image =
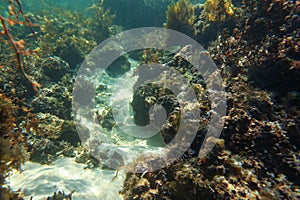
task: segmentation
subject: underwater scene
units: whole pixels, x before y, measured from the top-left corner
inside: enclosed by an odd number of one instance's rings
[[[0,200],[196,200],[246,199],[251,200],[300,200],[300,0],[60,0],[0,0]]]

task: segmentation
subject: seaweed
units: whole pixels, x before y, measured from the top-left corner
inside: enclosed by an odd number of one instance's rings
[[[55,193],[51,196],[47,197],[47,199],[45,200],[72,200],[72,194],[76,192],[74,189],[73,191],[72,191],[68,194],[66,194],[66,193],[62,191],[54,192]]]
[[[231,0],[207,0],[204,5],[204,8],[206,16],[208,21],[213,21],[224,22],[227,16],[232,16],[234,13],[233,5]]]
[[[145,173],[128,173],[121,193],[125,199],[299,199],[299,176],[300,172],[299,151],[299,123],[299,84],[299,15],[300,9],[298,1],[264,0],[244,0],[240,11],[233,7],[234,14],[226,10],[225,1],[206,1],[212,3],[196,13],[197,17],[196,29],[200,32],[196,40],[202,42],[206,32],[214,33],[214,37],[204,38],[214,42],[210,44],[208,50],[221,72],[227,94],[227,110],[224,127],[220,139],[208,138],[207,142],[216,140],[216,144],[213,150],[202,160],[193,155],[198,145],[191,145],[191,152],[187,151],[184,155],[173,163],[157,171],[142,171]],[[173,134],[173,129],[162,129],[167,136]],[[144,159],[135,166],[147,166],[148,161]],[[183,62],[173,62],[179,69],[185,67]],[[201,142],[199,138],[205,132],[199,130],[196,139]],[[215,2],[223,2],[222,7],[218,6]],[[220,16],[209,16],[208,13],[214,13]],[[152,85],[148,92],[156,88]]]
[[[39,94],[38,88],[42,86],[41,85],[31,79],[25,72],[21,57],[23,55],[29,55],[31,51],[25,50],[24,44],[25,44],[24,40],[20,40],[16,41],[15,40],[13,36],[10,32],[8,28],[8,23],[10,26],[14,26],[16,24],[21,25],[25,25],[29,26],[30,29],[35,39],[36,39],[36,36],[34,31],[32,27],[35,26],[25,14],[23,10],[22,9],[21,4],[19,0],[8,0],[9,4],[8,9],[9,7],[9,18],[5,18],[4,16],[0,15],[1,24],[3,29],[3,30],[0,34],[0,35],[5,36],[7,37],[15,53],[18,64],[18,69],[19,69],[21,73],[30,84],[36,95],[38,96]],[[25,20],[26,21],[21,21],[19,17],[21,15]],[[15,4],[17,4],[17,10],[16,12]]]
[[[47,9],[36,12],[33,18],[39,22],[41,32],[38,38],[40,49],[40,58],[43,59],[52,56],[56,56],[67,62],[72,70],[80,65],[86,55],[99,43],[108,38],[111,32],[110,28],[114,19],[114,16],[110,14],[110,10],[105,10],[102,5],[104,3],[100,0],[99,2],[86,9],[81,12],[77,11],[69,10],[59,7],[52,7],[50,5]]]
[[[190,0],[179,0],[179,1],[170,5],[166,13],[167,18],[165,27],[167,28],[176,30],[188,35],[192,37],[194,34],[193,21],[194,23],[194,9],[193,5],[188,1]]]
[[[13,103],[14,99],[8,97],[0,90],[0,199],[19,199],[17,193],[13,193],[7,185],[6,187],[6,180],[5,180],[8,176],[10,171],[14,169],[19,170],[21,169],[21,164],[25,163],[26,157],[26,138],[24,134],[19,127],[18,121],[21,117],[18,117],[18,112],[26,111],[29,114],[21,119],[25,121],[29,118],[30,114],[25,106],[21,107]],[[32,126],[28,126],[29,130]]]

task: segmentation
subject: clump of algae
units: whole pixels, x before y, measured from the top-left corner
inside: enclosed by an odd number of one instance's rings
[[[172,29],[183,32],[184,33],[190,36],[193,35],[194,31],[193,27],[194,19],[194,8],[192,4],[187,0],[179,0],[178,2],[169,6],[167,11],[166,14],[167,19],[166,22],[166,28]]]
[[[18,106],[13,103],[12,99],[8,98],[0,89],[0,199],[19,199],[18,194],[12,192],[10,188],[6,185],[6,181],[5,179],[9,176],[9,172],[14,169],[20,170],[21,166],[24,162],[26,157],[25,148],[25,139],[22,132],[17,127],[17,120],[16,114]]]
[[[207,18],[208,21],[225,21],[226,17],[226,16],[230,16],[234,15],[234,11],[232,3],[232,0],[207,0],[204,5],[204,8]]]

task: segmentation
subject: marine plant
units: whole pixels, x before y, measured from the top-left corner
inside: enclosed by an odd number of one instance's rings
[[[234,13],[233,5],[231,0],[207,0],[204,5],[204,10],[208,21],[217,21],[221,22],[225,21],[227,16],[232,16]]]
[[[233,6],[231,0],[207,0],[203,5],[199,5],[195,6],[195,12],[196,18],[194,27],[195,29],[195,37],[198,42],[205,47],[208,47],[209,43],[217,39],[218,36],[223,32],[231,32],[236,26],[236,22],[241,14],[242,10],[239,8]]]
[[[72,200],[72,194],[76,192],[74,189],[73,191],[72,191],[68,194],[67,195],[64,191],[60,191],[54,192],[55,193],[51,196],[49,196],[48,195],[47,200]]]
[[[200,41],[204,36],[215,34],[209,41],[217,39],[214,44],[210,44],[209,52],[222,73],[227,95],[227,112],[224,126],[221,136],[221,140],[217,139],[216,147],[202,160],[192,156],[197,146],[190,145],[192,150],[172,164],[154,172],[147,172],[139,174],[128,173],[121,193],[125,199],[299,199],[299,171],[300,167],[299,156],[299,129],[299,102],[300,97],[299,90],[299,49],[300,9],[298,1],[260,0],[244,0],[240,19],[235,19],[232,29],[228,28],[228,21],[222,22],[217,20],[224,18],[215,18],[209,22],[203,11],[199,16],[199,27],[202,32],[196,40]],[[183,68],[183,62],[175,63],[179,68]],[[168,135],[172,134],[172,129],[164,130]],[[139,166],[147,166],[146,159]],[[216,140],[215,138],[208,138],[208,142]],[[203,132],[199,131],[201,137]],[[227,27],[227,31],[222,30]],[[260,80],[264,85],[260,85]]]
[[[39,95],[38,89],[41,85],[31,79],[26,73],[24,69],[22,58],[22,55],[27,56],[32,52],[30,51],[25,49],[25,45],[24,47],[25,41],[22,39],[18,40],[15,40],[9,29],[9,25],[10,26],[18,25],[21,26],[25,25],[29,27],[31,32],[34,37],[35,38],[36,38],[35,31],[34,33],[33,26],[35,26],[25,14],[22,8],[21,4],[19,0],[8,0],[8,18],[4,17],[1,13],[0,16],[1,25],[3,30],[0,32],[0,36],[6,37],[10,44],[11,44],[12,48],[15,53],[16,59],[18,64],[18,68],[21,73],[30,84],[32,88],[37,96]],[[21,20],[22,17],[25,20]]]
[[[85,10],[84,12],[90,11],[91,15],[91,16],[86,19],[84,23],[88,27],[90,36],[98,43],[102,42],[105,39],[110,36],[110,27],[112,24],[115,17],[115,16],[111,14],[109,9],[104,9],[103,4],[104,0],[97,1],[99,2],[95,4]]]
[[[81,12],[69,10],[59,7],[50,7],[44,10],[35,13],[34,18],[41,24],[41,33],[38,39],[41,50],[41,57],[58,56],[69,64],[71,68],[74,68],[83,61],[85,55],[86,55],[100,42],[109,37],[110,33],[110,27],[114,18],[114,16],[110,14],[109,10],[105,10],[102,6],[102,1],[99,1],[99,3],[95,4]]]
[[[18,126],[18,119],[17,115],[19,111],[24,111],[28,112],[26,108],[18,106],[13,103],[13,99],[8,97],[0,90],[0,200],[14,199],[19,199],[17,194],[12,192],[9,187],[5,185],[7,180],[5,180],[8,176],[10,171],[14,169],[19,170],[21,169],[21,164],[23,164],[26,158],[26,138]],[[26,126],[30,129],[33,124]],[[30,114],[23,119],[27,120]]]
[[[190,36],[193,36],[194,32],[193,24],[194,22],[194,9],[193,5],[188,1],[190,0],[179,0],[179,1],[170,5],[166,13],[166,23],[165,27],[167,28],[176,30],[181,32]]]
[[[21,166],[25,161],[27,157],[26,153],[27,147],[27,138],[24,133],[33,129],[37,122],[36,118],[31,113],[26,104],[25,99],[20,99],[20,95],[18,92],[17,86],[21,87],[21,85],[12,84],[12,82],[19,82],[15,80],[25,81],[30,84],[37,97],[39,94],[38,88],[40,85],[31,78],[25,71],[25,63],[23,59],[33,54],[34,51],[25,48],[25,38],[16,34],[15,30],[20,30],[22,27],[30,29],[31,37],[36,37],[33,29],[36,25],[32,23],[23,10],[19,0],[7,0],[7,12],[0,13],[0,28],[1,26],[0,35],[1,60],[0,63],[1,84],[0,93],[0,200],[15,199],[22,199],[21,195],[16,192],[11,191],[11,189],[7,184],[6,178],[8,177],[11,170],[21,170]],[[6,80],[8,76],[11,80]],[[20,72],[22,76],[18,76]],[[21,126],[22,121],[24,126]]]

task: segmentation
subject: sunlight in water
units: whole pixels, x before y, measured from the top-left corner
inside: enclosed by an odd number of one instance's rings
[[[117,172],[113,170],[106,170],[97,168],[95,169],[84,169],[87,165],[75,163],[74,159],[68,158],[57,159],[52,165],[42,165],[37,163],[29,162],[24,164],[22,173],[15,172],[8,180],[11,187],[16,190],[20,188],[24,193],[26,199],[30,199],[31,196],[34,196],[34,200],[43,200],[58,190],[63,191],[67,194],[74,190],[77,190],[72,196],[73,199],[122,199],[118,192],[122,189],[122,186],[125,176],[122,172],[118,173],[117,178],[113,180]]]

